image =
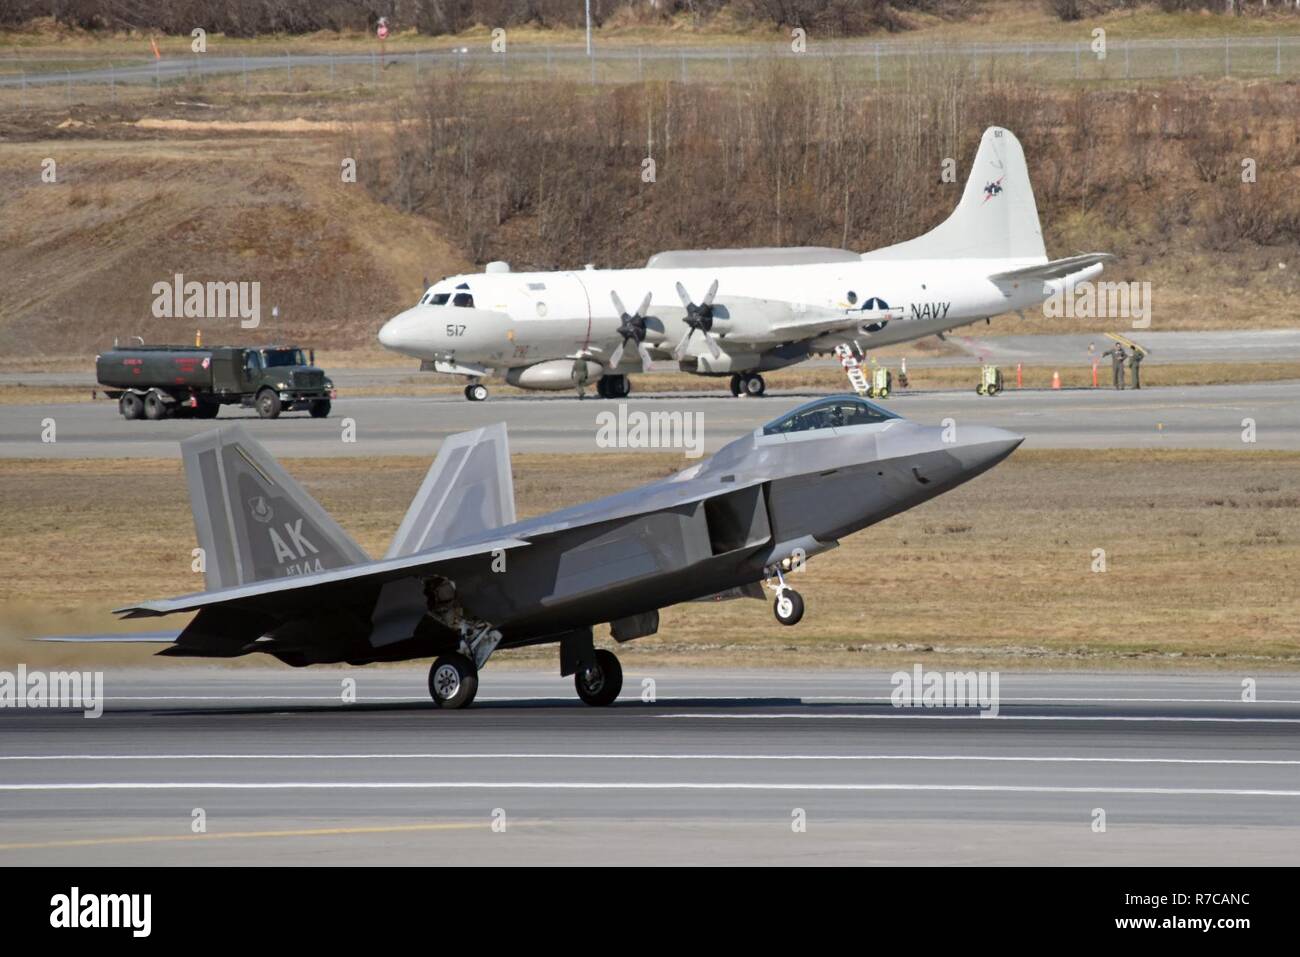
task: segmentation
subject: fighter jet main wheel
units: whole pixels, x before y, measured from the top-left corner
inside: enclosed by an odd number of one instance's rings
[[[593,667],[586,672],[579,670],[575,676],[575,685],[578,695],[584,703],[594,706],[606,706],[612,704],[617,698],[621,690],[623,679],[621,666],[617,658],[613,653],[599,648],[595,653],[595,662]]]
[[[759,397],[763,395],[765,391],[765,382],[760,374],[752,374],[744,378],[743,387],[746,395],[752,397]]]
[[[787,587],[776,598],[773,606],[774,614],[778,622],[786,626],[796,625],[802,618],[804,613],[804,602],[799,593]]]
[[[489,393],[487,387],[481,384],[472,384],[466,386],[464,390],[465,397],[471,401],[485,401],[488,397]]]
[[[451,653],[438,658],[431,667],[428,682],[430,693],[435,704],[444,709],[458,709],[466,707],[474,700],[478,686],[478,676],[476,667],[470,659],[459,653]]]

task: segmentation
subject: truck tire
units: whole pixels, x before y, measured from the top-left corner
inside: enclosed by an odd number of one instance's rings
[[[309,410],[311,417],[318,418],[325,418],[330,414],[331,408],[331,401],[328,399],[314,400],[310,403]]]
[[[259,416],[265,419],[273,419],[279,416],[281,409],[281,402],[277,393],[270,389],[263,389],[257,394],[256,405]]]
[[[166,418],[169,411],[161,393],[156,390],[151,390],[145,394],[144,403],[144,414],[147,419],[155,421]]]
[[[138,420],[143,417],[144,409],[142,399],[137,393],[127,391],[119,397],[119,411],[125,420]]]

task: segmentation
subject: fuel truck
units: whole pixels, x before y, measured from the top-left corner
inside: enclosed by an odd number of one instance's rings
[[[262,418],[275,419],[282,411],[305,410],[318,419],[328,416],[335,393],[333,383],[314,363],[314,352],[291,346],[216,346],[138,345],[123,347],[116,346],[96,357],[96,379],[107,396],[118,401],[120,414],[127,420],[184,417],[208,419],[216,417],[222,404],[254,408]]]

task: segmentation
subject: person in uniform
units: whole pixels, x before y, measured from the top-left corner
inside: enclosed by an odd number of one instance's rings
[[[1128,363],[1131,372],[1132,386],[1133,389],[1140,389],[1140,364],[1145,356],[1140,349],[1134,349],[1129,358]]]
[[[1103,353],[1101,357],[1111,357],[1112,363],[1113,385],[1116,390],[1123,390],[1125,386],[1125,375],[1124,366],[1129,354],[1121,344],[1117,343],[1113,348]]]

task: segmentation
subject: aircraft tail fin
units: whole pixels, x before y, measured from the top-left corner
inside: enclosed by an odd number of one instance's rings
[[[226,426],[182,440],[181,447],[199,546],[203,551],[206,587],[210,591],[285,576],[340,568],[367,561],[369,557],[324,510],[241,425]]]
[[[506,427],[504,423],[497,424],[449,436],[442,444],[386,553],[387,558],[399,557],[514,523],[516,519],[513,484]]]
[[[915,239],[864,254],[863,261],[921,259],[1047,259],[1041,227],[1023,150],[1017,138],[1008,130],[991,126],[984,133],[958,206],[946,220],[929,232]]]

